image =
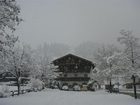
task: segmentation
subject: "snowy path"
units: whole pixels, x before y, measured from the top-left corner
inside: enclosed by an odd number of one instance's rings
[[[103,91],[91,92],[79,92],[69,91],[51,90],[45,90],[47,91],[37,92],[29,93],[19,96],[12,97],[8,98],[1,98],[0,101],[0,105],[140,105],[140,100],[136,100],[133,98],[129,96],[120,94],[110,94]]]

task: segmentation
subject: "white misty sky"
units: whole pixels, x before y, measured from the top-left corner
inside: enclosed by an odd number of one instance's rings
[[[138,36],[140,36],[140,0],[18,0],[18,4],[20,5],[22,18],[25,20],[21,23],[16,32],[16,34],[20,35],[20,40],[33,46],[35,46],[44,43],[44,42],[49,43],[62,43],[67,44],[71,46],[76,46],[82,42],[91,41],[99,43],[114,43],[116,39],[120,34],[119,33],[121,29],[131,30]]]

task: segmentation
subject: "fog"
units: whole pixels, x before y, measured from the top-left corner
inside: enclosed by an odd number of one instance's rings
[[[74,46],[74,47],[80,44],[81,43],[89,41],[97,43],[105,43],[110,44],[115,43],[116,45],[116,38],[121,35],[119,33],[121,29],[129,30],[133,31],[133,35],[139,36],[140,34],[140,1],[138,0],[19,0],[18,3],[20,5],[21,9],[21,16],[24,20],[16,30],[16,34],[20,36],[20,40],[24,43],[27,43],[34,47],[39,45],[45,42],[46,43],[61,43],[66,44],[70,46]]]

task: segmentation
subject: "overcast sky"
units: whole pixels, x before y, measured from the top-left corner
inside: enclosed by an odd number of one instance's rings
[[[119,33],[121,29],[132,30],[135,35],[140,36],[140,0],[19,0],[18,3],[20,5],[22,18],[25,20],[21,23],[16,32],[20,37],[20,40],[25,43],[27,43],[33,46],[33,47],[44,43],[44,42],[49,43],[62,43],[67,44],[71,46],[76,46],[81,43],[83,42],[90,41],[100,43],[114,43],[116,39],[120,34]]]

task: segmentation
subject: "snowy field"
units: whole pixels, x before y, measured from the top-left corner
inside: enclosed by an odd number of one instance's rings
[[[28,93],[18,96],[7,98],[0,98],[0,105],[140,105],[140,100],[138,99],[136,100],[132,97],[125,95],[120,94],[116,94],[112,93],[112,94],[102,91],[90,92],[82,92],[84,91],[78,92],[72,91],[68,91],[52,90],[48,89],[40,92],[36,92]]]

